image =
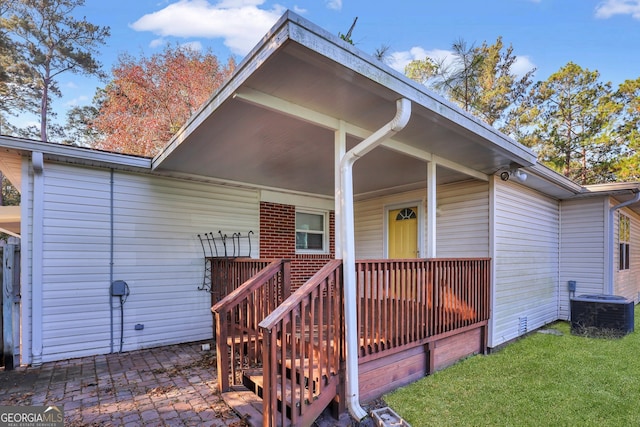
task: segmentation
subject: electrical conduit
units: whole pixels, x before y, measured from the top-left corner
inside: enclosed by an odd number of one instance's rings
[[[341,248],[343,267],[345,307],[346,359],[346,402],[348,410],[353,417],[359,420],[363,419],[367,414],[361,406],[359,400],[358,356],[359,336],[357,325],[357,278],[355,270],[355,248],[353,190],[353,183],[352,168],[356,161],[405,127],[411,115],[411,102],[403,98],[396,101],[396,114],[391,121],[347,152],[343,157],[340,163],[341,196],[340,202],[343,219],[341,223]]]

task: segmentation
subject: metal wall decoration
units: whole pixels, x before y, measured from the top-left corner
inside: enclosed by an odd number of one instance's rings
[[[212,275],[210,258],[228,258],[251,257],[252,246],[251,243],[251,235],[255,233],[251,230],[245,235],[239,232],[234,233],[230,236],[219,230],[217,234],[210,232],[197,235],[202,246],[205,267],[202,285],[198,287],[198,290],[204,290],[211,292]],[[247,253],[243,255],[242,250],[243,246],[247,248]],[[242,245],[241,242],[246,239],[248,245]]]

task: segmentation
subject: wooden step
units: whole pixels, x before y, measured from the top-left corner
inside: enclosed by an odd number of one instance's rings
[[[295,411],[295,418],[299,422],[310,423],[316,418],[332,403],[337,391],[339,379],[337,376],[332,376],[331,379],[323,379],[322,389],[323,393],[319,395],[316,390],[320,389],[315,381],[309,381],[305,377],[304,384],[297,382],[292,384],[290,379],[285,380],[285,386],[283,391],[282,376],[276,377],[276,398],[275,409],[280,420],[284,411],[285,417],[292,420],[292,410]],[[262,405],[262,398],[264,391],[264,380],[262,368],[257,368],[243,371],[243,381],[244,385],[249,392],[255,393],[260,400],[260,405]],[[305,409],[301,414],[300,401]],[[311,383],[311,394],[307,383]],[[296,406],[291,408],[291,402]]]
[[[282,377],[278,376],[276,380],[277,410],[282,412],[283,408],[283,397],[286,404],[284,409],[286,413],[287,418],[291,418],[291,408],[289,403],[293,401],[298,403],[302,392],[305,400],[309,400],[308,389],[306,385],[301,388],[299,383],[296,383],[292,389],[290,381],[285,381],[285,389],[282,388]],[[246,387],[255,393],[262,399],[263,395],[264,379],[262,369],[254,369],[243,371],[243,382]],[[316,393],[312,392],[311,401],[317,397]]]
[[[253,427],[262,427],[263,423],[262,406],[262,399],[249,389],[243,386],[232,386],[230,391],[222,393],[222,398],[227,405],[240,415],[241,418],[248,424]]]
[[[263,413],[263,400],[259,397],[255,393],[244,386],[235,385],[231,387],[230,391],[221,394],[225,403],[231,408],[251,427],[262,427],[264,418]],[[276,420],[276,427],[282,427],[281,415],[279,411]]]

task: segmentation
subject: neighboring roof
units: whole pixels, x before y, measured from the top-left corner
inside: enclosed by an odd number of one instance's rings
[[[104,151],[94,149],[33,140],[0,135],[0,147],[4,148],[0,155],[0,166],[3,166],[2,158],[18,156],[30,156],[32,152],[42,152],[45,160],[55,161],[88,166],[111,167],[136,171],[149,171],[151,166],[151,158],[130,155]],[[8,174],[4,169],[3,173]]]
[[[620,183],[612,183],[592,185],[588,185],[584,187],[582,192],[578,197],[588,197],[609,196],[611,197],[620,203],[624,203],[636,198],[636,194],[640,193],[640,182],[631,183],[629,182],[624,182]],[[627,206],[637,214],[640,215],[640,201],[639,201]]]

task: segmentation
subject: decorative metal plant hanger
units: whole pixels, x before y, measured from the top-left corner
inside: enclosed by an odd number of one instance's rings
[[[212,232],[197,235],[202,246],[205,267],[202,285],[198,287],[198,290],[205,290],[212,293],[212,275],[210,258],[228,258],[251,257],[252,246],[251,243],[251,235],[255,233],[251,230],[245,235],[239,232],[234,233],[230,236],[223,234],[220,229],[217,235]],[[242,248],[241,241],[247,239],[248,254],[242,255],[241,250]]]

